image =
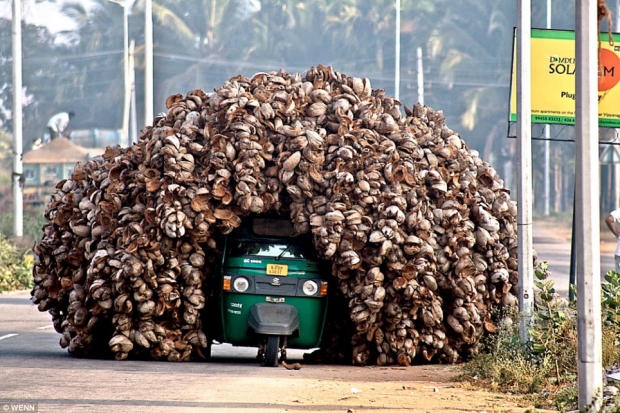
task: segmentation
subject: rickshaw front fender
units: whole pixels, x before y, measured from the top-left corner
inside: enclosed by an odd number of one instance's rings
[[[281,335],[286,336],[293,335],[299,328],[299,316],[297,308],[291,305],[286,304],[268,303],[257,303],[250,308],[248,319],[248,325],[256,334],[275,335]]]

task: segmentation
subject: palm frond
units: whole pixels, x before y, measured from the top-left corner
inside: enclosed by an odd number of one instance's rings
[[[82,26],[87,25],[90,20],[90,17],[83,3],[78,1],[70,2],[63,4],[61,8],[61,12],[65,15],[75,20],[78,26]]]
[[[157,21],[160,26],[166,28],[173,35],[181,41],[192,43],[196,41],[196,35],[192,29],[186,24],[184,20],[169,9],[163,6],[153,3],[153,16]]]
[[[440,76],[443,81],[448,83],[448,87],[451,89],[456,78],[456,71],[465,61],[470,59],[469,55],[463,52],[456,49],[452,49],[448,51],[446,57],[442,61],[440,67]]]
[[[471,131],[475,128],[477,123],[478,117],[478,112],[480,100],[484,92],[484,88],[474,88],[476,89],[471,89],[464,93],[464,97],[467,104],[467,108],[460,118],[462,126]]]

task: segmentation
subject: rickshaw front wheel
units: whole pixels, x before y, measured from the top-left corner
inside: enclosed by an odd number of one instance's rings
[[[264,358],[263,366],[270,367],[278,367],[278,354],[280,342],[280,336],[276,335],[267,335],[267,340]]]

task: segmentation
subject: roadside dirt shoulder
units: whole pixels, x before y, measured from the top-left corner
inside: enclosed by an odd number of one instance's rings
[[[314,390],[291,398],[284,403],[290,406],[289,411],[306,411],[310,405],[313,411],[321,405],[328,411],[338,411],[355,413],[376,411],[397,412],[525,412],[529,406],[527,401],[516,396],[490,392],[470,390],[460,383],[453,381],[454,377],[459,374],[458,366],[433,365],[435,366],[414,366],[406,368],[390,367],[372,367],[362,368],[346,367],[322,368],[326,378],[306,382],[303,378],[298,384]],[[295,408],[298,403],[299,409]]]

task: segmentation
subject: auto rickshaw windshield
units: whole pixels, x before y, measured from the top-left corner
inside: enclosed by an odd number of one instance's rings
[[[238,257],[252,255],[252,256],[271,257],[290,259],[312,259],[311,254],[304,251],[300,246],[292,244],[282,244],[266,242],[260,242],[245,240],[236,240],[231,246],[229,253],[229,257]]]

